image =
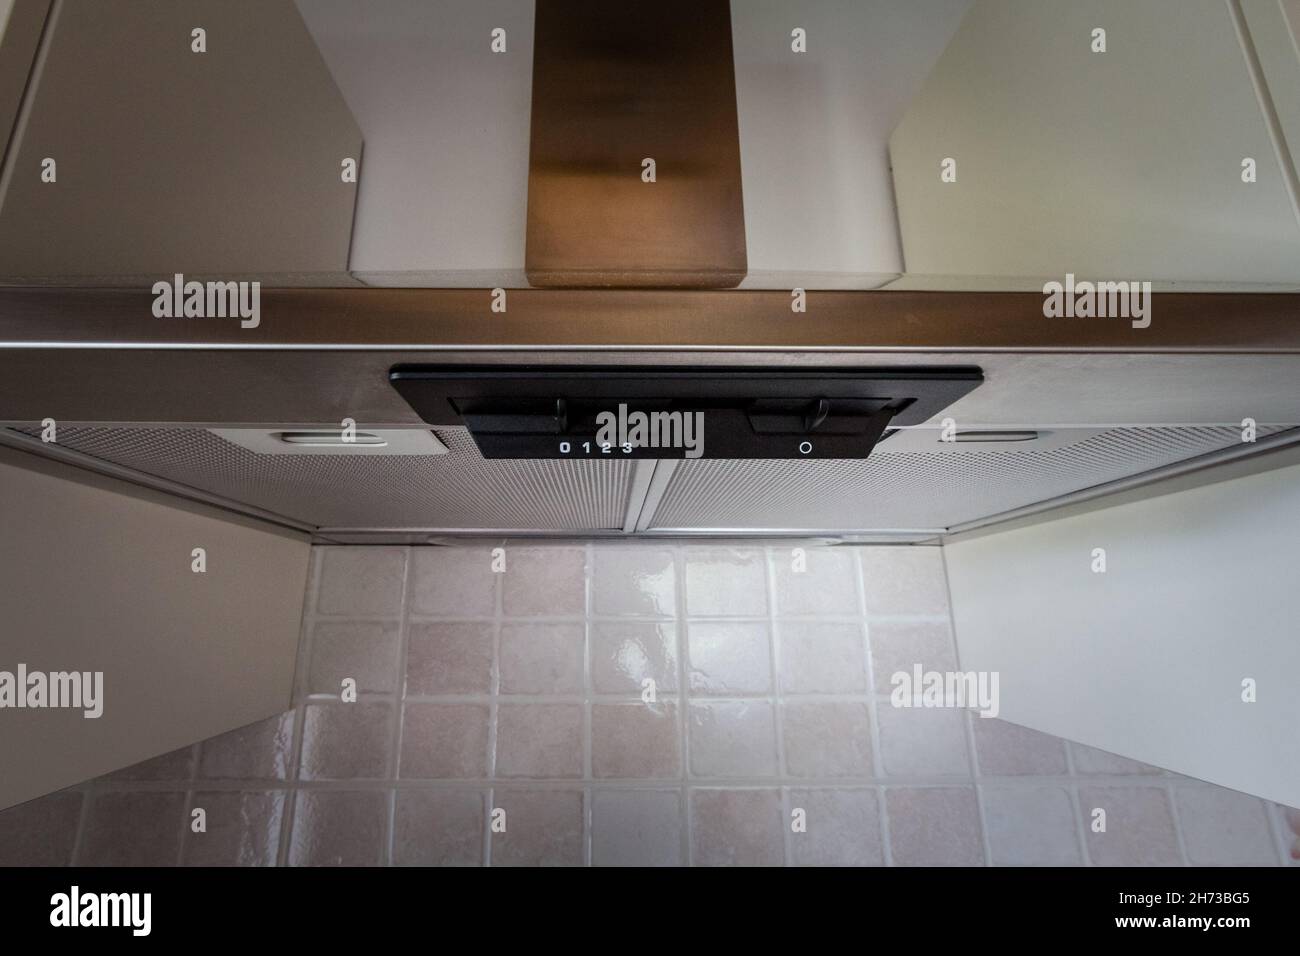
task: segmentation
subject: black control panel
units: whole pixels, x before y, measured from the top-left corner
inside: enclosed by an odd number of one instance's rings
[[[978,368],[825,369],[633,367],[398,366],[389,373],[393,385],[425,422],[435,426],[459,425],[468,428],[484,458],[724,458],[728,459],[865,458],[892,425],[921,424],[980,384],[983,376]]]

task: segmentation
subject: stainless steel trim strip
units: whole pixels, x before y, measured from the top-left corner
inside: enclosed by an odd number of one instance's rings
[[[490,291],[471,289],[312,288],[262,290],[260,326],[241,330],[238,320],[154,318],[149,288],[0,287],[0,348],[44,349],[93,348],[243,350],[398,350],[488,349],[553,350],[622,349],[1083,352],[1156,353],[1300,353],[1300,293],[1155,293],[1150,328],[1134,330],[1125,319],[1063,320],[1044,318],[1042,294],[1017,292],[810,291],[805,314],[791,314],[787,292],[768,290],[508,289],[507,313],[492,313]]]
[[[1300,443],[1300,428],[1294,428],[1254,442],[1212,452],[1184,461],[1154,469],[1140,474],[1099,485],[1009,511],[956,525],[946,531],[946,536],[953,536],[1103,497],[1216,466]]]
[[[240,503],[175,482],[146,474],[124,466],[109,462],[19,433],[7,428],[0,427],[0,444],[81,468],[87,471],[126,481],[133,484],[159,491],[300,531],[315,532],[315,526],[252,506]]]

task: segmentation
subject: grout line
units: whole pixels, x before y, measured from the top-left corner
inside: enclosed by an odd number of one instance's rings
[[[795,693],[779,696],[775,693],[731,694],[714,694],[701,693],[691,695],[694,700],[710,703],[745,702],[765,702],[773,704],[780,700],[787,702],[851,703],[888,702],[889,694],[813,693]],[[504,704],[581,704],[590,699],[592,703],[609,704],[639,702],[641,693],[623,693],[595,694],[588,698],[578,694],[502,694],[499,699]],[[409,702],[420,703],[465,704],[470,703],[485,704],[492,698],[491,694],[412,694],[405,699]],[[391,694],[378,692],[358,694],[358,703],[392,703],[394,699]],[[316,706],[343,706],[336,696],[328,695],[313,695],[303,702]],[[659,689],[656,696],[670,698],[677,697],[676,692]]]
[[[878,696],[876,692],[874,656],[872,652],[871,633],[871,620],[868,615],[866,604],[866,588],[860,548],[853,548],[852,555],[856,599],[863,639],[871,738],[873,775],[878,778],[884,778],[880,731]],[[877,813],[884,866],[894,866],[888,816],[886,804],[886,790],[877,788]]]
[[[485,615],[422,613],[412,612],[408,615],[412,623],[491,623],[500,616],[512,621],[552,624],[568,623],[577,624],[590,620],[597,623],[620,624],[647,623],[671,623],[677,618],[670,614],[633,613],[617,614],[606,613],[576,614],[489,614]],[[316,612],[319,623],[395,623],[402,618],[402,614],[337,614]],[[825,623],[856,623],[859,619],[859,614],[807,614],[785,613],[779,611],[774,615],[780,620]],[[916,614],[875,614],[872,618],[882,623],[932,623],[949,621],[949,614],[920,613]],[[766,612],[755,614],[694,613],[689,616],[693,619],[708,622],[765,622],[772,618],[772,614]]]
[[[789,867],[795,866],[793,849],[793,842],[794,834],[792,828],[792,790],[787,787],[781,787],[778,794],[780,800],[782,813],[781,820],[781,826],[783,838],[783,856],[784,866]]]
[[[490,781],[488,795],[489,803],[487,816],[485,820],[485,849],[483,865],[490,868],[492,856],[492,815],[496,808],[497,790],[497,754],[499,742],[499,708],[501,661],[501,637],[504,602],[504,576],[510,573],[510,557],[505,552],[505,540],[497,546],[502,547],[506,563],[502,572],[492,571],[493,583],[492,649],[490,666],[488,747],[486,777]],[[494,549],[489,548],[488,555],[490,559]]]
[[[776,617],[777,608],[776,595],[775,553],[773,548],[767,547],[760,551],[763,558],[765,597],[768,615],[769,655],[773,693],[773,721],[778,776],[786,776],[788,769],[784,733],[784,707],[781,674],[780,638]],[[793,836],[790,824],[789,789],[783,787],[778,794],[783,812],[781,821],[782,837],[782,861],[784,866],[791,866],[793,860],[791,843]]]
[[[388,779],[395,782],[400,772],[400,759],[404,730],[406,677],[409,651],[409,609],[412,602],[413,580],[413,556],[410,546],[403,549],[403,573],[400,602],[402,614],[398,629],[397,670],[393,676],[394,684],[392,711],[389,718],[392,724],[388,765]],[[396,834],[396,787],[389,794],[386,819],[387,837],[383,844],[384,850],[381,862],[389,867],[393,865]]]
[[[1076,812],[1076,835],[1080,838],[1082,853],[1082,866],[1091,867],[1097,865],[1093,862],[1088,837],[1089,823],[1085,823],[1085,817],[1080,792],[1080,788],[1077,784],[1068,788],[1072,806]]]
[[[314,635],[324,563],[328,548],[313,546],[308,587],[303,616],[303,633],[300,637],[295,688],[301,690],[291,702],[290,751],[288,765],[285,769],[287,781],[294,782],[298,781],[306,710],[306,690],[309,686],[310,661],[314,650]],[[287,791],[281,821],[281,830],[275,866],[288,866],[292,843],[292,834],[298,803],[298,790],[291,786]]]
[[[282,778],[217,778],[196,782],[192,789],[219,792],[279,792],[394,789],[411,790],[480,790],[494,785],[549,789],[577,789],[588,783],[599,789],[664,789],[685,786],[694,789],[743,788],[788,786],[797,789],[820,789],[840,787],[859,789],[885,786],[897,788],[949,788],[973,785],[966,775],[814,777],[783,776],[703,777],[683,781],[677,777],[609,777],[587,781],[580,777],[511,777],[407,778],[394,781],[383,777],[345,777],[293,780]],[[981,777],[978,783],[997,788],[1027,790],[1078,785],[1103,789],[1150,789],[1201,790],[1215,785],[1195,780],[1180,781],[1134,775],[1097,776],[1074,779],[1067,776],[1025,774]],[[91,795],[140,792],[182,792],[192,787],[186,780],[125,780],[117,782],[91,782],[77,789]]]
[[[979,837],[986,867],[993,867],[993,856],[982,783],[984,779],[978,757],[978,749],[974,733],[974,718],[967,707],[962,715],[967,751],[967,762],[976,804]],[[939,566],[942,577],[942,588],[946,611],[946,621],[953,651],[955,668],[959,673],[963,671],[960,646],[957,635],[947,565],[947,555],[941,544],[939,551]],[[1061,746],[1068,751],[1068,747],[1063,741]]]
[[[92,792],[85,790],[80,791],[81,799],[78,810],[78,816],[75,828],[73,845],[69,858],[69,865],[80,865],[80,861],[90,808],[93,797]]]
[[[983,797],[982,778],[979,771],[977,749],[974,734],[974,720],[979,718],[975,717],[968,707],[960,711],[967,750],[967,764],[969,769],[970,779],[976,802],[977,822],[985,867],[993,867],[993,856],[986,816],[986,809]]]
[[[673,627],[679,716],[680,776],[679,788],[681,860],[682,866],[693,866],[693,844],[689,781],[689,736],[691,697],[688,691],[689,670],[688,665],[689,644],[686,583],[686,556],[681,545],[672,547],[675,591],[674,607],[677,615],[677,623]]]
[[[192,813],[195,808],[194,803],[196,793],[195,789],[189,789],[183,794],[182,811],[180,826],[180,837],[176,851],[175,866],[179,867],[184,865],[185,853],[191,832]]]
[[[1081,865],[1086,867],[1091,865],[1087,847],[1087,828],[1085,824],[1078,792],[1077,783],[1066,788],[1067,796],[1070,802],[1074,818],[1076,843],[1079,845]],[[1076,770],[1073,751],[1073,744],[1067,740],[1065,744],[1067,774],[1072,778],[1076,778]]]
[[[1177,846],[1182,866],[1190,866],[1186,846],[1181,817],[1173,789],[1167,782],[1162,789],[1169,806],[1172,821],[1175,833]]]
[[[582,724],[583,768],[584,780],[587,784],[583,791],[582,818],[582,841],[583,865],[592,866],[593,815],[593,801],[591,785],[593,772],[592,761],[592,704],[591,651],[591,617],[593,609],[594,557],[592,545],[588,542],[584,551],[584,611],[583,638],[583,706]]]
[[[783,698],[780,677],[780,640],[774,614],[775,602],[775,576],[772,564],[774,557],[769,548],[761,551],[763,558],[765,599],[768,611],[767,625],[768,641],[768,652],[772,693],[770,699],[773,712],[774,741],[778,776],[784,776],[787,771],[787,765],[784,742]]]
[[[1290,849],[1292,842],[1296,837],[1289,837],[1290,830],[1284,819],[1285,809],[1279,804],[1260,798],[1264,804],[1264,808],[1270,833],[1273,839],[1274,849],[1281,866],[1288,867],[1292,865],[1290,854]]]

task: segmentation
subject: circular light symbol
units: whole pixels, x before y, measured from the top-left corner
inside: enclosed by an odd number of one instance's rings
[[[807,441],[803,441],[799,446],[799,451],[803,454],[807,454],[811,452],[812,446],[811,442]]]

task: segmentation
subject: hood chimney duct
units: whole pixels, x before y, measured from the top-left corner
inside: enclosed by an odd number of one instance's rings
[[[725,288],[737,286],[746,274],[746,251],[729,0],[657,0],[652,4],[627,4],[580,0],[539,0],[536,7],[527,226],[526,272],[531,285],[557,287],[654,287]]]

